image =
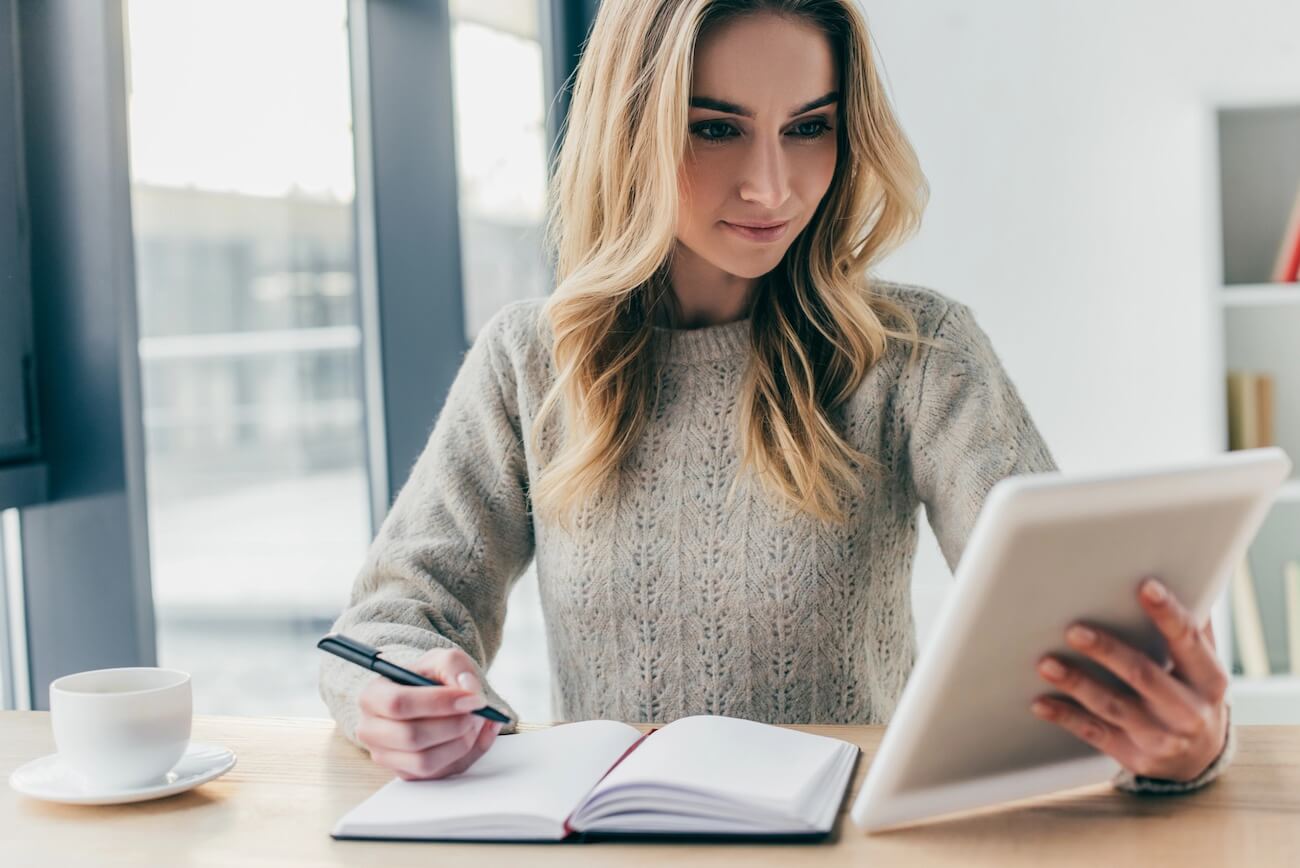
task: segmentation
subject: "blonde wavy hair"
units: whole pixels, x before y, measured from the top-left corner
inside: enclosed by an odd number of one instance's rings
[[[687,145],[689,99],[695,44],[703,29],[737,16],[765,11],[812,23],[827,33],[840,66],[840,115],[837,163],[830,186],[811,221],[776,268],[760,279],[751,304],[751,351],[739,398],[741,469],[750,469],[779,502],[826,520],[843,522],[840,492],[861,489],[863,471],[879,477],[885,468],[844,440],[830,419],[885,351],[889,337],[912,343],[911,363],[924,339],[908,309],[871,290],[868,268],[917,229],[930,192],[916,157],[894,116],[874,67],[869,30],[853,0],[603,0],[575,74],[571,105],[551,177],[546,244],[556,274],[556,289],[544,305],[538,329],[550,329],[556,376],[530,431],[535,452],[543,426],[559,412],[564,423],[564,441],[539,474],[530,492],[535,512],[568,526],[575,509],[601,490],[637,441],[658,396],[659,377],[651,345],[656,312],[673,310],[667,277],[679,207],[678,175]]]

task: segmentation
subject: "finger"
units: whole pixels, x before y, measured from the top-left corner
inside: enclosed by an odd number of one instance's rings
[[[482,694],[451,687],[408,686],[400,685],[383,678],[377,678],[364,688],[359,698],[359,703],[363,711],[370,715],[395,720],[456,716],[484,706],[486,702]]]
[[[1168,728],[1181,735],[1191,735],[1201,730],[1211,718],[1212,706],[1188,686],[1166,671],[1145,654],[1104,631],[1076,623],[1067,630],[1066,637],[1069,644],[1113,673],[1145,701],[1151,713]]]
[[[398,751],[383,749],[371,750],[371,756],[374,761],[394,771],[404,780],[424,780],[444,777],[446,769],[468,752],[479,736],[480,728],[476,725],[458,738],[419,752]],[[476,717],[480,722],[485,719]]]
[[[1165,638],[1179,675],[1211,704],[1216,704],[1223,698],[1228,686],[1228,678],[1215,652],[1211,633],[1197,626],[1191,614],[1173,594],[1157,579],[1150,577],[1142,585],[1138,596],[1142,606]]]
[[[1099,681],[1081,669],[1055,657],[1049,656],[1041,661],[1038,669],[1041,676],[1071,698],[1081,707],[1098,718],[1122,731],[1135,746],[1144,753],[1166,761],[1186,753],[1191,743],[1187,737],[1170,732],[1153,717],[1139,697],[1131,694],[1123,694]]]
[[[1109,755],[1128,768],[1145,767],[1146,763],[1140,750],[1117,728],[1110,725],[1070,700],[1049,697],[1036,699],[1031,705],[1032,712],[1041,719],[1057,724],[1081,740]]]
[[[1126,733],[1131,742],[1148,751],[1163,751],[1169,734],[1151,714],[1137,696],[1121,694],[1111,686],[1105,685],[1079,668],[1053,656],[1048,656],[1039,662],[1039,674],[1089,712]]]
[[[463,772],[476,762],[490,748],[503,725],[500,721],[486,721],[482,728],[478,738],[470,752],[461,759],[452,764],[445,772],[445,777]]]
[[[482,685],[477,666],[471,656],[459,647],[432,649],[416,661],[410,668],[414,671],[439,681],[448,686],[455,686],[470,692],[482,693]]]
[[[463,713],[451,717],[427,718],[412,720],[395,720],[382,717],[364,716],[358,726],[356,732],[357,739],[365,746],[408,752],[417,752],[463,736],[474,724],[475,719],[483,719],[471,714]]]

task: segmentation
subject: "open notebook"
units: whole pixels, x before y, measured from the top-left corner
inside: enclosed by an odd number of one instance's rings
[[[335,838],[494,840],[578,840],[629,835],[742,836],[821,838],[830,832],[860,749],[846,741],[737,718],[704,715],[680,718],[643,736],[638,729],[617,721],[591,720],[498,737],[492,748],[464,773],[437,780],[406,782],[397,777],[340,819],[331,834]]]

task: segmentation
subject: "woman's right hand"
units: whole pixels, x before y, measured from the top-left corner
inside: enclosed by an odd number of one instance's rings
[[[441,682],[446,686],[404,686],[378,676],[365,686],[359,695],[360,719],[355,735],[377,764],[392,770],[403,780],[437,779],[464,771],[489,749],[503,725],[470,712],[486,705],[476,664],[468,654],[458,649],[432,649],[406,668]]]

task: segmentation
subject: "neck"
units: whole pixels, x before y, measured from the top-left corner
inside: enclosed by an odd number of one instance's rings
[[[679,242],[670,266],[671,298],[671,311],[661,311],[657,325],[686,329],[693,329],[733,322],[746,317],[759,279],[736,276],[720,269],[702,259]]]

